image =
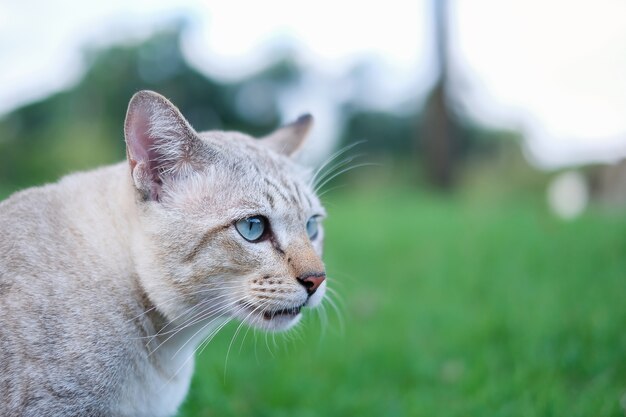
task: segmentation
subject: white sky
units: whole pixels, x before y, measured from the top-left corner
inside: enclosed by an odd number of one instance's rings
[[[253,72],[268,59],[266,52],[279,43],[294,46],[302,63],[328,79],[339,79],[357,59],[373,55],[379,68],[372,78],[368,101],[383,106],[397,105],[416,93],[425,92],[432,79],[430,9],[428,0],[371,2],[361,1],[330,1],[304,2],[290,1],[110,0],[106,2],[10,0],[0,1],[0,113],[68,86],[79,78],[83,70],[80,48],[90,42],[106,43],[129,36],[143,37],[153,28],[177,15],[193,15],[193,24],[184,37],[184,52],[192,64],[209,74],[222,78],[234,78]],[[527,136],[527,154],[536,163],[547,167],[594,161],[611,161],[626,155],[626,2],[619,0],[470,0],[452,0],[452,58],[458,85],[457,98],[474,117],[486,124],[521,129]],[[334,86],[304,95],[302,106],[308,105],[324,128],[323,118],[333,119],[332,100],[325,96],[334,94]],[[326,124],[326,135],[337,125],[335,121]],[[297,103],[298,97],[291,97],[289,103]]]

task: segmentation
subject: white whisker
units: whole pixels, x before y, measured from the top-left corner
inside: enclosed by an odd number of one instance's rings
[[[353,162],[359,158],[366,155],[362,153],[360,154],[352,155],[338,161],[327,169],[317,178],[314,184],[314,188],[317,188],[317,185],[322,182],[327,178],[332,175],[339,170]]]
[[[352,144],[346,146],[340,149],[334,153],[318,168],[314,174],[311,179],[310,185],[314,188],[317,180],[318,175],[331,163],[337,158],[344,154],[348,151],[361,144],[366,141],[359,141]]]
[[[243,319],[242,319],[235,332],[228,347],[225,359],[224,368],[224,380],[226,377],[228,360],[231,348],[240,330],[245,323],[248,318],[259,311],[261,311],[267,306],[267,302],[256,307]]]
[[[354,169],[369,166],[380,166],[380,164],[376,163],[362,163],[356,165],[350,166],[341,170],[340,171],[335,173],[331,176],[323,181],[321,184],[317,185],[314,191],[316,193],[328,183],[334,179],[338,176]]]
[[[329,293],[326,298],[326,299],[335,312],[337,316],[339,324],[339,330],[341,334],[344,334],[345,330],[345,326],[341,312],[341,311],[337,305],[333,300],[331,295],[336,295],[329,291]]]

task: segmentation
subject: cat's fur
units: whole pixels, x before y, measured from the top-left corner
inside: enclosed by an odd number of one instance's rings
[[[155,93],[142,90],[130,102],[125,127],[128,161],[89,172],[70,175],[56,183],[19,192],[0,204],[0,416],[173,416],[186,395],[192,374],[194,349],[226,320],[237,319],[267,330],[283,330],[297,323],[300,312],[272,317],[271,312],[295,307],[318,305],[324,294],[325,282],[310,296],[300,278],[314,275],[323,281],[322,232],[310,240],[304,227],[310,216],[323,216],[325,212],[310,186],[308,174],[289,157],[299,147],[312,122],[306,116],[259,141],[241,133],[219,131],[196,133],[170,101]],[[247,242],[234,228],[235,221],[255,215],[265,215],[272,228],[268,238],[258,243]]]

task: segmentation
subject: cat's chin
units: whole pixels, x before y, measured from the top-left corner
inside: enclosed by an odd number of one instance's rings
[[[255,326],[259,327],[264,330],[277,332],[284,331],[288,330],[294,326],[300,321],[302,317],[302,313],[296,313],[298,314],[287,316],[283,315],[274,317],[266,320],[264,316],[264,321]]]

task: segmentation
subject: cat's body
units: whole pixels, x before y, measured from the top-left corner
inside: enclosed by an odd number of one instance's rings
[[[308,119],[282,129],[268,139],[256,140],[241,134],[220,132],[195,133],[172,105],[155,93],[141,92],[131,101],[126,126],[128,162],[85,173],[72,174],[55,184],[25,190],[0,203],[0,416],[172,416],[186,395],[193,370],[193,356],[197,345],[229,319],[237,319],[268,330],[282,330],[297,323],[301,307],[319,304],[325,288],[323,265],[320,261],[322,238],[312,221],[324,211],[308,185],[305,174],[288,158],[308,129]],[[257,237],[259,224],[265,227]]]
[[[142,313],[152,307],[134,270],[131,248],[134,208],[134,199],[129,182],[129,170],[126,163],[84,174],[77,174],[64,178],[60,183],[23,191],[0,205],[0,310],[2,314],[0,330],[0,415],[24,414],[40,417],[51,411],[56,415],[172,415],[184,397],[193,365],[192,361],[166,389],[161,389],[168,381],[167,372],[160,372],[159,366],[169,366],[172,362],[148,357],[149,351],[143,347],[149,339],[141,339],[154,333],[153,315]],[[171,377],[177,369],[174,363],[170,370]],[[109,373],[112,369],[118,370],[114,376]],[[51,401],[55,406],[49,411]]]

